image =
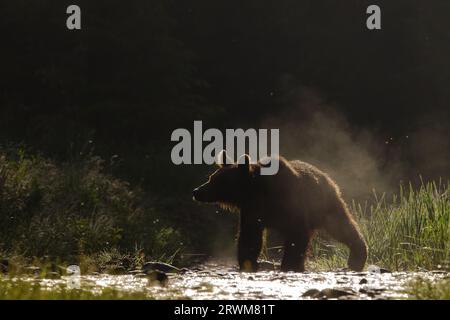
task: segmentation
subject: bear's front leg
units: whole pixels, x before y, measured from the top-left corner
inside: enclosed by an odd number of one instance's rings
[[[261,249],[262,245],[263,227],[260,220],[251,218],[246,215],[241,213],[240,220],[240,229],[238,243],[238,259],[241,272],[242,271],[257,271],[258,267],[257,262]]]

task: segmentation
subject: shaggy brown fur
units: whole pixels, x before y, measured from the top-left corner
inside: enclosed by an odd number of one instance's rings
[[[258,174],[263,163],[251,164],[248,156],[243,156],[242,164],[221,165],[219,169],[210,176],[209,181],[194,190],[194,199],[201,202],[216,203],[227,209],[240,212],[240,230],[238,246],[238,259],[241,270],[257,270],[257,259],[261,250],[263,229],[268,228],[277,229],[285,238],[285,249],[281,267],[283,271],[304,271],[306,253],[311,238],[316,230],[322,229],[329,233],[333,238],[349,247],[350,251],[348,265],[352,270],[359,271],[363,269],[367,256],[367,250],[365,242],[340,193],[338,186],[329,176],[310,164],[299,161],[288,161],[283,158],[279,158],[280,166],[277,175],[267,176]]]

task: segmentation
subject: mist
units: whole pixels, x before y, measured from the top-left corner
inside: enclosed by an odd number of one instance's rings
[[[432,126],[426,123],[418,124],[409,131],[394,135],[383,134],[374,125],[370,128],[354,125],[340,110],[339,106],[330,101],[320,91],[309,87],[300,86],[287,90],[280,100],[287,105],[282,112],[274,116],[265,118],[262,122],[262,127],[280,128],[280,146],[281,154],[290,160],[297,159],[311,163],[327,173],[337,182],[346,199],[366,200],[372,198],[373,192],[390,194],[399,190],[400,183],[412,183],[417,186],[423,180],[448,178],[449,169],[450,145],[446,128],[438,125],[434,121]]]

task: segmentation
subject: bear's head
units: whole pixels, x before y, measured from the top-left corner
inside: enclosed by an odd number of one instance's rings
[[[250,164],[250,157],[246,155],[241,156],[238,163],[233,163],[233,161],[227,157],[226,152],[223,151],[219,154],[217,163],[219,167],[214,173],[210,175],[208,181],[200,186],[193,190],[193,199],[200,202],[211,203],[216,203],[228,207],[239,207],[248,195],[251,188],[251,181],[256,165]]]

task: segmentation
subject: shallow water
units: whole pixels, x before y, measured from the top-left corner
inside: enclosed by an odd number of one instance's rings
[[[449,277],[449,273],[439,272],[398,272],[388,273],[362,272],[358,273],[341,271],[332,272],[283,273],[275,271],[263,271],[255,273],[239,273],[236,267],[219,263],[208,263],[179,274],[168,274],[168,279],[166,283],[161,283],[143,275],[110,275],[104,274],[63,277],[59,279],[40,279],[26,278],[30,281],[37,282],[49,289],[58,287],[62,285],[97,292],[104,288],[113,288],[118,290],[144,292],[151,298],[162,299],[303,299],[326,298],[322,295],[305,294],[306,292],[315,293],[310,289],[316,289],[315,292],[325,289],[333,289],[334,294],[330,294],[327,298],[351,299],[396,299],[409,298],[406,294],[402,292],[405,282],[417,277],[436,279]]]

